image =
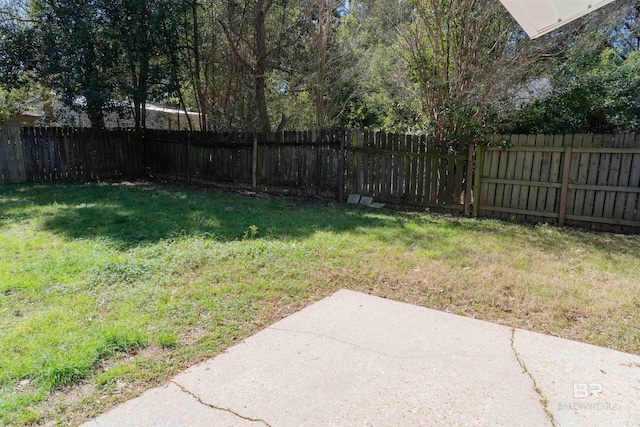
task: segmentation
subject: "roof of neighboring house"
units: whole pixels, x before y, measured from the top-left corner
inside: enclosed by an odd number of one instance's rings
[[[49,101],[48,108],[44,96],[33,98],[27,102],[27,109],[21,114],[9,120],[7,124],[32,126],[47,120],[49,125],[58,126],[90,126],[88,119],[84,113],[80,113],[62,105],[60,101]],[[187,111],[180,109],[147,103],[145,107],[147,114],[147,128],[152,129],[170,129],[180,130],[188,126],[186,117],[188,116],[194,126],[199,127],[199,121],[200,113]],[[121,112],[106,112],[105,123],[108,128],[121,127],[133,127],[133,107],[131,101],[113,101],[112,105],[120,107]],[[80,108],[85,104],[84,98],[80,97],[73,103]]]
[[[43,116],[41,113],[32,111],[25,111],[20,114],[16,116],[9,119],[2,124],[5,125],[32,125],[39,120],[41,120]]]
[[[155,111],[172,114],[184,114],[185,112],[183,109],[170,107],[166,107],[155,105],[150,103],[146,103],[144,108],[148,111]],[[111,100],[110,103],[113,106],[120,108],[133,108],[133,103],[128,100]],[[86,105],[86,99],[81,96],[74,100],[73,104],[77,106],[82,107]],[[186,113],[190,115],[199,116],[199,113],[187,111]]]
[[[40,96],[29,99],[26,103],[28,105],[28,109],[22,113],[24,115],[44,117],[45,113],[45,99]],[[145,103],[146,110],[151,111],[156,111],[171,114],[185,114],[184,109],[165,106],[161,106],[149,103]],[[115,106],[126,108],[128,107],[133,108],[133,103],[127,100],[114,100],[110,103]],[[84,97],[78,97],[73,104],[79,107],[85,106],[86,102]],[[201,114],[197,112],[188,111],[185,113],[196,117]],[[59,101],[55,101],[56,106],[61,105]]]
[[[151,104],[146,104],[146,109],[150,111],[157,111],[167,113],[171,113],[175,114],[179,113],[184,114],[185,110],[168,107],[163,107]],[[200,113],[187,111],[187,114],[191,115],[196,116],[196,117],[200,115]]]

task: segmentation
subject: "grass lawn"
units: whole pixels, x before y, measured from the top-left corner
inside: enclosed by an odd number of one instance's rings
[[[0,185],[0,424],[19,425],[52,421],[64,424],[78,423],[204,359],[213,356],[238,340],[338,289],[348,288],[446,311],[640,354],[640,236],[627,236],[432,215],[425,213],[408,213],[275,198],[254,197],[136,183],[128,184]]]

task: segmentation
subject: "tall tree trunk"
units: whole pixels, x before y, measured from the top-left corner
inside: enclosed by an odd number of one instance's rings
[[[91,105],[87,105],[87,115],[90,122],[92,128],[96,128],[101,129],[105,128],[105,120],[104,113],[102,110],[101,106]]]
[[[142,96],[142,89],[141,85],[142,79],[142,70],[139,74],[136,69],[136,65],[132,60],[130,63],[131,80],[133,91],[132,95],[133,109],[135,131],[138,131],[142,129],[146,126],[144,114],[145,104],[144,96]]]
[[[258,119],[258,129],[268,133],[271,129],[268,114],[266,98],[266,84],[267,54],[266,15],[269,6],[265,4],[264,0],[258,0],[256,6],[255,29],[255,63],[254,68],[255,90],[255,96]]]
[[[327,84],[326,79],[328,67],[329,53],[329,39],[331,35],[331,29],[333,17],[333,8],[331,0],[318,0],[317,5],[317,12],[318,16],[317,21],[317,30],[314,43],[315,51],[315,55],[317,59],[314,81],[315,102],[316,112],[316,125],[321,128],[328,126],[328,119],[326,110],[325,99],[327,91]]]
[[[140,65],[140,70],[138,71],[135,63],[132,61],[130,65],[133,91],[132,95],[134,119],[135,130],[137,131],[146,128],[146,102],[148,94],[148,87],[149,61],[148,57],[144,57]]]
[[[192,20],[193,24],[193,43],[194,65],[193,77],[194,87],[196,94],[196,102],[198,105],[200,131],[207,131],[207,123],[205,109],[207,95],[202,84],[202,76],[200,52],[200,41],[199,24],[197,7],[198,5],[196,0],[191,3]]]
[[[130,58],[129,62],[132,91],[132,96],[134,111],[134,116],[135,130],[138,131],[146,128],[146,102],[148,95],[149,87],[150,55],[147,46],[151,43],[149,31],[149,16],[148,3],[143,1],[139,19],[140,19],[138,32],[141,39],[139,40],[140,46],[134,53],[130,53]]]
[[[185,114],[186,120],[190,131],[194,130],[193,124],[184,100],[184,96],[182,90],[178,88],[178,95],[180,104],[182,107]],[[177,130],[181,130],[179,127]]]

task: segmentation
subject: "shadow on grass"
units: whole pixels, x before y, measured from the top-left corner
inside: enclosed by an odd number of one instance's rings
[[[122,250],[175,237],[197,235],[220,241],[240,239],[247,235],[277,239],[303,239],[318,231],[328,231],[337,233],[367,231],[368,235],[384,244],[401,243],[409,247],[434,248],[438,252],[451,252],[456,250],[456,237],[463,235],[472,239],[482,239],[490,235],[509,245],[529,244],[546,251],[567,251],[577,246],[587,245],[606,253],[630,254],[640,257],[640,238],[543,226],[527,226],[493,220],[470,220],[452,217],[447,218],[390,211],[376,211],[358,207],[348,207],[291,201],[286,199],[246,197],[239,195],[166,187],[145,183],[130,184],[80,184],[10,185],[0,186],[0,227],[23,221],[38,221],[41,228],[71,239],[106,239]]]
[[[144,183],[130,184],[72,184],[16,185],[0,187],[0,227],[23,221],[37,221],[41,228],[71,239],[106,239],[122,250],[175,237],[199,235],[220,241],[240,239],[248,235],[278,239],[303,239],[318,231],[350,232],[360,228],[383,228],[397,226],[392,215],[372,215],[372,211],[358,208],[353,209],[316,203],[293,202],[289,200],[275,198],[271,199],[248,197],[238,195],[162,187]]]

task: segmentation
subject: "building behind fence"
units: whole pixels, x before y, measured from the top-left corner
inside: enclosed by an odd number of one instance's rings
[[[125,131],[97,132],[91,129],[51,128],[5,128],[0,130],[0,183],[138,178],[147,176],[189,182],[207,183],[279,193],[336,195],[342,201],[351,193],[373,196],[376,201],[406,206],[423,207],[470,213],[472,202],[474,215],[526,221],[576,225],[615,231],[638,232],[640,228],[640,135],[493,135],[475,150],[463,141],[443,145],[429,136],[402,135],[366,131],[332,130],[272,133],[230,133],[147,131],[142,134]]]

